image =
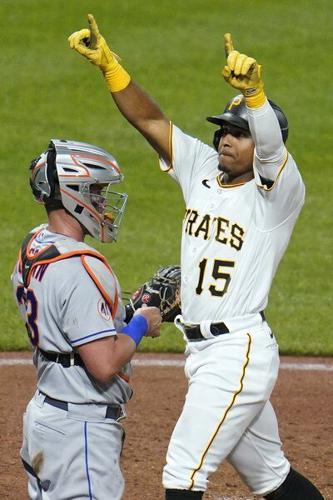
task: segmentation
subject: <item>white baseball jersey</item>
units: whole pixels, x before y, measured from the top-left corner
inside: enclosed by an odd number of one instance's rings
[[[69,258],[56,257],[49,262],[39,264],[31,269],[28,286],[24,287],[22,260],[19,259],[12,276],[15,297],[33,346],[49,352],[58,353],[71,353],[76,347],[101,338],[115,335],[123,328],[124,308],[121,301],[119,282],[101,255],[87,244],[78,242],[66,236],[50,232],[45,225],[33,230],[35,235],[26,249],[30,256],[41,254],[54,245],[61,254],[66,254]],[[47,361],[35,349],[34,362],[37,368],[37,386],[39,390],[53,398],[74,403],[125,403],[131,397],[132,391],[123,374],[116,376],[107,384],[102,384],[93,379],[82,366],[72,366],[65,368],[59,363]],[[124,373],[129,374],[129,365],[124,368]]]
[[[182,279],[182,313],[185,323],[197,323],[208,319],[215,322],[259,312],[265,309],[273,277],[290,238],[293,227],[304,201],[305,188],[294,160],[283,145],[277,119],[268,102],[259,110],[249,110],[250,127],[256,144],[254,160],[254,171],[255,177],[252,181],[236,185],[224,185],[218,170],[218,156],[215,150],[173,126],[172,131],[172,164],[171,169],[160,159],[161,169],[167,171],[181,187],[186,205],[186,210],[183,222],[181,259]]]
[[[267,323],[259,313],[266,307],[272,280],[289,240],[294,225],[304,201],[304,185],[293,158],[286,151],[275,114],[268,102],[260,108],[248,111],[251,134],[255,142],[254,165],[254,180],[238,185],[224,185],[218,167],[218,155],[212,148],[185,134],[175,126],[172,131],[172,164],[170,168],[161,160],[161,168],[169,173],[181,187],[186,205],[183,223],[181,264],[182,274],[181,295],[182,317],[180,323],[199,324],[204,341],[187,342],[185,371],[189,385],[183,409],[170,440],[163,475],[163,487],[199,491],[206,491],[209,477],[226,458],[231,463],[254,494],[262,496],[278,487],[285,479],[290,469],[290,465],[281,448],[276,417],[269,401],[278,375],[279,358],[277,342]],[[225,322],[230,334],[213,336],[209,328],[210,322]]]

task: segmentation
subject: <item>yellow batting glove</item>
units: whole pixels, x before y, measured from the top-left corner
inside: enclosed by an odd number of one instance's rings
[[[241,54],[233,48],[232,38],[230,33],[224,34],[225,51],[227,63],[222,72],[224,79],[234,88],[242,92],[245,97],[247,106],[254,108],[262,106],[266,100],[266,97],[264,91],[264,85],[261,76],[261,67],[254,58],[249,57],[245,54]]]
[[[127,87],[131,79],[129,75],[119,63],[120,57],[110,50],[104,38],[100,33],[96,22],[92,14],[88,14],[89,29],[83,29],[72,34],[68,39],[70,47],[84,56],[92,63],[100,68],[106,80],[108,86],[111,92],[116,92],[122,90]]]

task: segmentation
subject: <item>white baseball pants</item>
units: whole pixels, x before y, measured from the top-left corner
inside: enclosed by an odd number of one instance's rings
[[[213,339],[187,343],[185,371],[189,384],[184,407],[172,435],[167,452],[167,461],[163,474],[163,486],[170,489],[206,490],[209,477],[226,458],[230,462],[253,493],[257,495],[262,495],[274,490],[284,481],[291,466],[282,451],[275,414],[269,399],[277,379],[279,363],[278,345],[266,322],[262,322],[247,329],[222,335]]]

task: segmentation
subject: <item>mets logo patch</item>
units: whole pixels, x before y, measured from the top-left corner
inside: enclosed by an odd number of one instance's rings
[[[146,304],[150,302],[151,296],[149,293],[144,293],[142,296],[142,302]]]
[[[108,321],[112,319],[111,311],[110,310],[109,306],[103,298],[101,298],[98,302],[97,309],[98,307],[98,312],[102,318]]]

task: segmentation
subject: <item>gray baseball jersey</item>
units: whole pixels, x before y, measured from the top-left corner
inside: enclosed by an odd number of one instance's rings
[[[26,324],[30,339],[34,347],[39,347],[45,351],[57,353],[72,353],[74,348],[97,339],[115,335],[123,326],[124,308],[121,301],[119,282],[109,266],[98,258],[98,252],[84,243],[77,242],[63,235],[50,232],[45,225],[33,230],[35,235],[26,251],[32,256],[45,252],[51,245],[55,245],[61,254],[73,255],[69,258],[60,258],[34,267],[31,272],[28,288],[23,287],[22,263],[19,259],[12,276],[15,296],[22,316]],[[47,362],[36,348],[34,358],[34,362],[37,368],[37,386],[39,390],[53,398],[74,403],[125,403],[131,397],[132,391],[126,380],[130,372],[129,365],[125,367],[122,373],[115,377],[107,384],[97,383],[82,366],[72,366],[66,369],[59,363]],[[114,306],[114,311],[109,310],[112,302]],[[80,252],[87,252],[83,256]]]

